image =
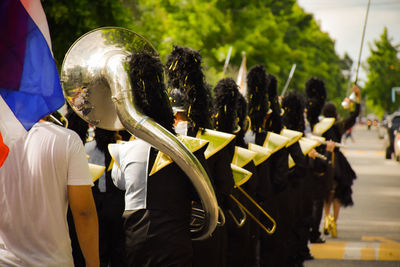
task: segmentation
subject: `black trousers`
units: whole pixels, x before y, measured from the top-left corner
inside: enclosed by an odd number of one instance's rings
[[[93,195],[97,211],[99,228],[99,245],[100,267],[126,267],[124,245],[124,236],[122,215],[124,208],[124,193],[121,191],[115,191],[100,193],[94,186],[93,191]],[[71,211],[68,208],[67,218],[69,229],[74,263],[75,267],[85,267],[86,265],[82,252],[80,248],[74,225]]]
[[[287,188],[278,193],[272,193],[271,196],[267,202],[263,204],[263,208],[270,211],[270,215],[274,218],[277,224],[276,230],[274,234],[270,235],[260,231],[260,267],[279,266],[286,266],[288,255],[288,239],[291,223],[289,220],[290,207],[288,199],[289,197],[289,190]]]
[[[124,236],[122,215],[124,210],[124,192],[120,191],[115,191],[113,192],[107,192],[103,193],[99,192],[93,192],[95,202],[98,216],[99,226],[99,245],[100,267],[126,267],[124,245]]]

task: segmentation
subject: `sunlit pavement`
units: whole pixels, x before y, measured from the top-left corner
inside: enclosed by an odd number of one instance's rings
[[[353,186],[353,192],[354,206],[342,209],[338,221],[338,238],[332,238],[326,235],[326,243],[309,245],[315,260],[305,262],[305,267],[334,266],[400,266],[400,163],[393,160],[386,160],[383,148],[383,140],[378,138],[377,129],[373,128],[368,131],[365,125],[356,125],[353,130],[354,144],[349,138],[346,143],[346,147],[342,149],[358,176]]]

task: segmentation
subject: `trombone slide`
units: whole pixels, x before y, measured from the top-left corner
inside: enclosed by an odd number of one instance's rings
[[[254,216],[238,199],[231,194],[230,196],[237,204],[240,207],[260,226],[266,233],[270,235],[274,233],[276,229],[276,222],[260,205],[249,195],[239,186],[236,186],[242,194],[246,196],[265,216],[271,221],[273,225],[271,229],[269,229],[262,224],[259,220],[259,219]]]

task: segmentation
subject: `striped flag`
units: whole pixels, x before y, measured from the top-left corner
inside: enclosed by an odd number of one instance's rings
[[[50,35],[45,14],[39,0],[0,0],[0,7],[0,61],[0,168],[6,158],[8,152],[8,148],[12,150],[12,144],[28,131],[37,121],[61,107],[65,103],[56,66],[51,49]]]

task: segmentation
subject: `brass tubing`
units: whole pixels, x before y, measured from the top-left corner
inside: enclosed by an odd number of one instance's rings
[[[272,222],[273,226],[271,229],[269,229],[262,224],[243,204],[231,194],[230,196],[247,214],[267,233],[267,234],[271,234],[270,235],[274,233],[276,229],[276,222],[260,205],[249,195],[239,186],[234,186],[237,188],[257,207],[268,219]]]

